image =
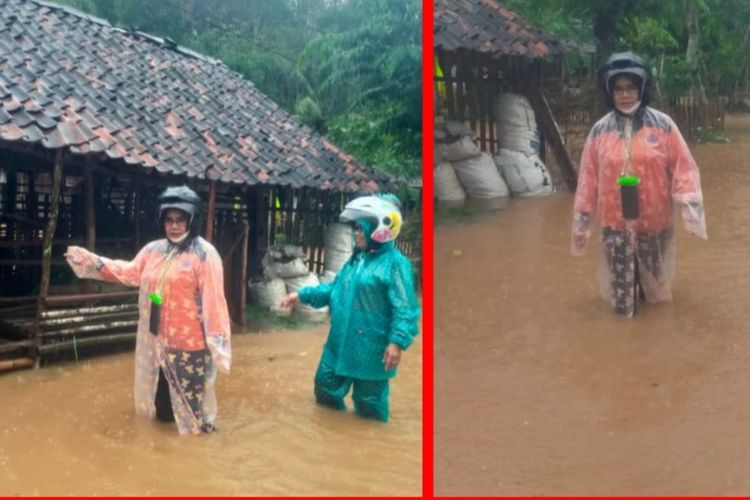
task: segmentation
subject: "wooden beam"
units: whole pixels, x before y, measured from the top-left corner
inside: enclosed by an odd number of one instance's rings
[[[96,234],[95,198],[94,196],[95,190],[93,170],[91,159],[87,159],[84,171],[85,207],[86,213],[86,247],[90,252],[95,252]]]
[[[15,248],[13,249],[39,246],[43,245],[43,240],[34,240],[30,241],[0,241],[0,248]],[[53,240],[52,246],[87,244],[87,240],[80,238],[73,238],[69,239],[59,239]],[[132,241],[132,238],[103,238],[98,240],[100,244],[111,244],[124,243]]]
[[[289,214],[294,217],[293,221],[292,236],[290,243],[297,245],[303,245],[303,243],[300,239],[300,230],[302,222],[302,215],[303,211],[306,207],[307,199],[307,188],[303,188],[298,191],[299,195],[296,210],[295,210]]]
[[[96,218],[95,213],[96,211],[94,195],[95,191],[93,170],[91,157],[87,157],[84,168],[85,211],[86,235],[86,247],[90,252],[95,252],[96,234]],[[88,293],[92,288],[91,280],[84,280],[84,291]]]
[[[0,372],[4,372],[24,368],[29,368],[34,365],[34,359],[23,357],[25,358],[20,358],[0,361]]]
[[[233,255],[238,246],[242,241],[244,234],[241,232],[235,236],[226,252],[222,258],[223,265],[224,267],[231,266],[232,258]]]
[[[526,94],[537,116],[541,122],[546,137],[549,141],[565,182],[568,188],[571,192],[575,192],[577,184],[577,174],[572,161],[566,148],[558,126],[553,115],[549,105],[540,88],[535,85],[529,85],[526,90]]]
[[[86,294],[64,295],[49,296],[43,299],[47,305],[62,305],[87,302],[104,299],[137,298],[139,291],[124,291],[122,292],[110,292]]]
[[[206,225],[206,239],[209,243],[213,241],[214,225],[215,214],[216,194],[216,181],[211,179],[209,187],[209,195]]]
[[[134,204],[134,252],[136,253],[140,251],[141,245],[141,210],[143,194],[143,188],[139,175],[133,175],[133,187],[135,195]]]
[[[285,206],[281,208],[285,212],[284,231],[285,235],[289,238],[288,243],[293,243],[292,226],[292,219],[294,207],[294,203],[295,191],[291,186],[284,188],[285,198]]]
[[[243,240],[241,244],[241,257],[240,261],[241,263],[239,287],[239,313],[238,322],[243,328],[246,324],[246,317],[245,313],[247,300],[247,293],[248,269],[247,271],[248,257],[249,225],[248,223],[243,223],[242,230],[243,236]]]
[[[34,342],[36,359],[35,366],[38,369],[40,359],[38,352],[41,340],[39,323],[42,313],[46,308],[45,299],[47,298],[49,291],[52,245],[53,236],[56,231],[61,187],[63,163],[63,153],[62,149],[57,149],[55,157],[51,193],[50,212],[47,227],[44,234],[44,238],[42,254],[42,269],[39,298],[37,306],[37,325],[34,332]]]
[[[123,333],[117,334],[84,338],[60,342],[41,346],[40,351],[40,355],[46,355],[61,351],[76,349],[80,347],[87,347],[97,345],[126,341],[135,341],[137,333]]]

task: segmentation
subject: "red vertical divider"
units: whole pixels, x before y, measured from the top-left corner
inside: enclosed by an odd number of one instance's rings
[[[434,292],[433,271],[433,231],[434,227],[433,214],[433,126],[434,90],[433,77],[434,73],[433,22],[434,15],[433,0],[423,0],[422,53],[422,174],[423,181],[422,212],[423,243],[422,248],[422,279],[423,333],[424,337],[423,360],[423,498],[430,498],[434,496],[433,469],[434,465],[433,382],[434,378],[433,361],[434,357],[433,340],[433,296]]]

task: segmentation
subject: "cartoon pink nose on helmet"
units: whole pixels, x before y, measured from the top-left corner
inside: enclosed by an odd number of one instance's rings
[[[364,196],[351,201],[345,207],[340,216],[340,221],[349,224],[353,223],[359,219],[366,219],[370,220],[375,228],[369,238],[378,243],[384,243],[395,240],[400,232],[402,224],[402,218],[399,206],[397,204],[397,199],[394,195],[392,200],[378,196]]]

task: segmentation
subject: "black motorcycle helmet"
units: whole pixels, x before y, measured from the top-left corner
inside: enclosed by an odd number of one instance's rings
[[[650,70],[648,66],[642,58],[632,52],[628,51],[612,54],[603,65],[599,68],[597,73],[600,87],[605,96],[607,104],[610,109],[615,109],[614,100],[612,94],[612,84],[615,77],[621,75],[628,75],[634,77],[640,87],[640,98],[642,107],[649,105],[651,97],[651,88],[652,78]]]
[[[202,209],[202,201],[198,194],[188,187],[184,185],[182,186],[176,186],[167,188],[159,197],[158,223],[163,227],[164,218],[168,210],[173,209],[179,210],[186,214],[188,219],[188,241],[194,238],[199,234]]]

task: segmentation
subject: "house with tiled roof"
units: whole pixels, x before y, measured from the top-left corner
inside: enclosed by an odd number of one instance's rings
[[[449,120],[464,121],[477,133],[477,144],[484,152],[495,153],[500,146],[493,114],[494,100],[500,91],[509,91],[528,96],[541,125],[542,145],[546,140],[551,146],[565,182],[569,189],[575,189],[576,173],[558,128],[552,111],[540,88],[545,79],[559,78],[561,56],[571,51],[590,51],[572,45],[558,37],[544,32],[530,24],[500,2],[493,0],[435,0],[434,15],[434,48],[436,60],[436,83],[439,109]],[[544,159],[544,146],[540,152]]]
[[[132,295],[131,291],[102,289],[99,285],[72,280],[62,255],[67,245],[80,244],[107,256],[131,258],[142,245],[160,235],[155,223],[156,197],[166,186],[186,183],[201,194],[207,206],[205,236],[217,246],[225,261],[228,300],[234,321],[243,323],[247,280],[260,260],[260,252],[280,234],[305,248],[318,271],[322,263],[323,228],[355,192],[372,192],[394,186],[390,176],[364,165],[298,121],[224,63],[177,45],[173,40],[120,28],[80,11],[39,0],[0,0],[0,308],[0,319],[31,313],[24,326],[37,325],[33,340],[19,337],[10,345],[0,331],[0,356],[19,346],[38,348],[54,335],[39,328],[51,306],[85,306]],[[106,317],[111,326],[119,321],[132,331],[133,314]]]

